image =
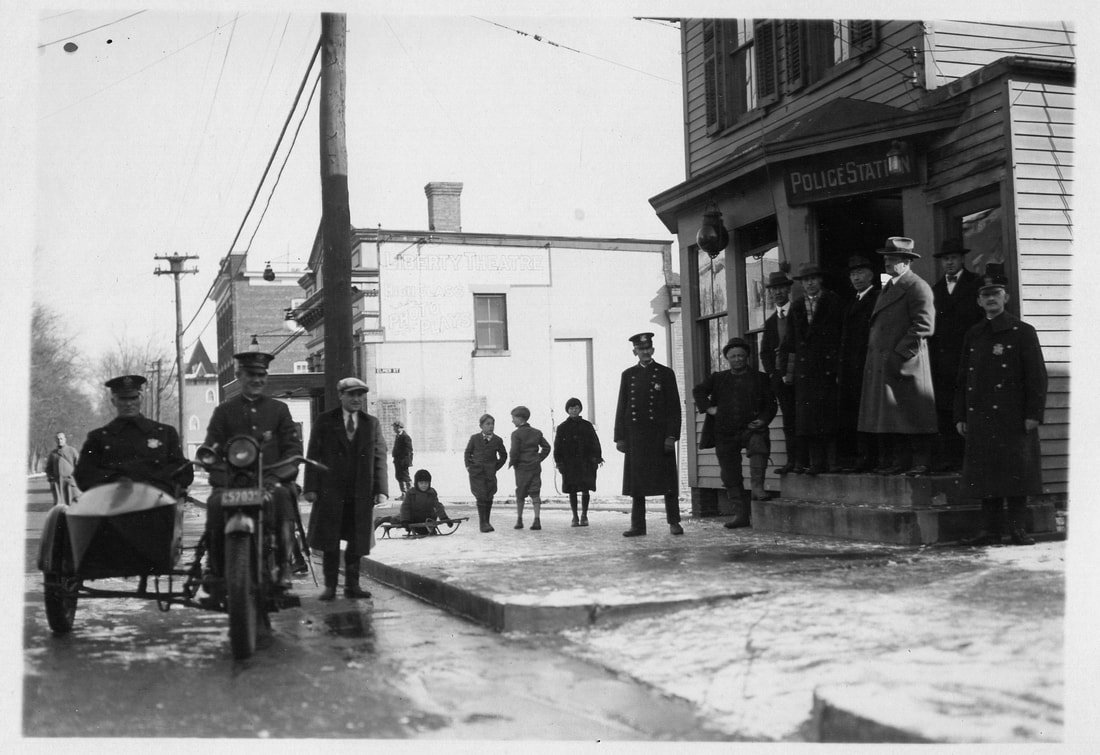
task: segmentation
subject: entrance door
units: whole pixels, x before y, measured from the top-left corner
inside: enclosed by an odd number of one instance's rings
[[[904,236],[901,198],[899,193],[848,197],[815,204],[814,208],[817,232],[818,263],[826,270],[825,286],[847,298],[853,295],[847,275],[847,263],[851,256],[862,256],[871,260],[877,277],[885,270],[880,256],[875,251],[883,246],[889,236]]]
[[[592,340],[585,338],[580,339],[555,339],[553,343],[551,397],[551,417],[554,428],[566,418],[565,404],[569,398],[574,397],[580,399],[583,405],[583,416],[596,425],[596,408],[594,404],[592,352]],[[552,430],[545,433],[552,438]]]

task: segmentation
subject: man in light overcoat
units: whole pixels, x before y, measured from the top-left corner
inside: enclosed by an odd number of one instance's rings
[[[914,240],[904,237],[889,237],[884,248],[876,251],[883,256],[886,270],[891,276],[879,296],[872,313],[860,406],[858,431],[889,436],[892,458],[877,471],[882,474],[927,475],[930,471],[932,441],[937,431],[937,417],[927,339],[933,334],[935,314],[931,287],[910,269],[911,261],[920,257],[914,250]]]
[[[328,601],[334,599],[339,569],[340,540],[345,540],[345,597],[353,599],[370,597],[370,593],[360,587],[360,557],[369,553],[373,528],[373,507],[384,502],[388,497],[387,450],[378,419],[364,410],[365,397],[369,389],[363,381],[350,377],[340,380],[337,387],[341,405],[319,415],[312,428],[307,457],[328,467],[328,471],[320,471],[311,465],[307,467],[303,489],[305,500],[312,502],[308,535],[310,545],[323,553],[324,588],[318,599]]]

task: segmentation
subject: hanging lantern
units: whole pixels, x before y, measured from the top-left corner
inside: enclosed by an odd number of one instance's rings
[[[888,175],[895,176],[903,175],[909,171],[909,149],[907,144],[901,141],[895,140],[891,144],[886,156]]]
[[[264,281],[270,282],[274,281],[276,278],[273,268],[271,266],[270,262],[267,262],[264,270],[262,276]]]
[[[709,210],[703,213],[702,225],[697,233],[696,240],[699,247],[713,259],[729,245],[729,234],[722,221],[722,214],[712,203]]]

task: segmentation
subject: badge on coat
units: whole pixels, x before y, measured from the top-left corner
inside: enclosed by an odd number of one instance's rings
[[[151,449],[156,449],[162,446],[161,441],[157,438],[149,438],[147,441],[147,446]]]
[[[266,443],[271,441],[273,437],[273,433],[270,431],[265,431],[262,435],[262,441]]]
[[[659,392],[661,389],[661,384],[659,383],[654,382],[653,384],[652,382],[652,389]]]
[[[993,354],[1000,357],[1004,352],[1004,348],[1003,344],[998,343],[993,345]]]

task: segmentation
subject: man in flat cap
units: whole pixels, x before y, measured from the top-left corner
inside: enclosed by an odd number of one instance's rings
[[[845,459],[840,472],[851,473],[868,472],[876,468],[878,459],[878,446],[875,434],[858,432],[858,420],[871,317],[880,291],[875,285],[875,277],[873,263],[864,256],[853,256],[848,261],[849,279],[856,296],[847,303],[842,321],[838,383],[838,458]]]
[[[932,287],[935,309],[935,333],[929,339],[933,384],[935,392],[939,432],[939,445],[936,471],[957,472],[962,466],[965,441],[956,431],[954,417],[955,382],[962,349],[963,338],[969,329],[983,319],[984,313],[978,302],[978,290],[982,284],[982,277],[965,269],[965,256],[969,251],[959,239],[947,239],[933,256],[940,261],[944,274]]]
[[[679,479],[677,470],[676,445],[680,436],[682,409],[674,371],[654,361],[653,333],[638,333],[630,338],[638,363],[624,371],[621,376],[614,430],[614,440],[617,450],[625,454],[623,494],[632,498],[631,527],[622,534],[627,537],[646,535],[645,496],[656,495],[664,496],[667,522],[673,535],[683,535],[679,506]]]
[[[774,307],[773,313],[766,318],[760,344],[760,360],[765,373],[769,376],[772,389],[782,413],[782,424],[787,458],[786,463],[773,471],[777,474],[785,474],[794,470],[797,456],[796,412],[793,386],[788,385],[784,380],[787,370],[787,355],[779,348],[787,337],[790,326],[791,293],[793,282],[784,271],[770,272],[765,288],[769,298]]]
[[[927,339],[934,331],[934,308],[931,287],[910,269],[912,260],[921,257],[914,250],[914,240],[904,237],[890,237],[878,252],[883,258],[886,270],[891,276],[881,292],[872,313],[859,416],[858,431],[879,434],[880,442],[889,439],[891,457],[878,471],[883,474],[927,475],[930,471],[932,442],[937,431],[936,409]]]
[[[711,373],[708,378],[694,388],[693,395],[698,411],[707,415],[704,423],[710,425],[722,481],[734,512],[734,518],[724,526],[729,529],[751,526],[751,504],[743,492],[742,448],[749,457],[751,500],[765,500],[764,480],[770,448],[769,426],[777,411],[777,404],[767,374],[749,368],[750,346],[743,338],[730,338],[723,348],[723,354],[729,365],[729,369]]]
[[[193,482],[193,469],[182,453],[178,432],[171,426],[145,418],[141,412],[145,378],[137,375],[125,375],[108,380],[105,385],[111,392],[110,400],[116,411],[116,417],[105,426],[90,432],[83,446],[73,474],[77,486],[82,490],[112,482],[128,480],[150,484],[172,495],[176,495]]]
[[[337,383],[340,405],[319,415],[312,428],[307,457],[328,467],[325,472],[307,465],[303,490],[305,499],[313,503],[309,524],[309,544],[323,553],[324,588],[318,599],[326,601],[334,600],[338,578],[341,540],[346,541],[344,556],[344,596],[350,599],[369,598],[371,594],[360,586],[360,557],[369,554],[373,527],[373,509],[388,499],[387,450],[379,420],[366,412],[367,384],[357,378],[348,376]]]
[[[406,431],[404,424],[400,421],[394,421],[393,426],[395,437],[392,455],[395,477],[399,485],[400,492],[402,496],[412,485],[409,470],[413,463],[413,444],[410,437]]]
[[[837,427],[837,376],[843,308],[843,303],[838,295],[824,287],[824,272],[816,263],[808,262],[801,265],[795,279],[802,284],[804,296],[791,305],[791,327],[787,338],[780,348],[788,357],[786,383],[793,387],[795,395],[796,432],[799,439],[799,453],[794,471],[815,474],[829,471]]]
[[[302,454],[303,448],[299,431],[286,404],[264,395],[268,377],[268,366],[275,357],[270,354],[250,351],[236,354],[237,367],[235,374],[241,390],[239,394],[216,407],[210,419],[204,444],[216,448],[224,448],[230,439],[239,435],[249,435],[259,443],[265,471],[264,484],[272,496],[271,512],[278,541],[279,585],[287,589],[291,585],[289,557],[294,540],[294,528],[297,516],[292,486],[297,475],[297,464],[275,465],[281,460]],[[224,527],[221,499],[225,481],[212,475],[211,482],[214,489],[208,500],[206,526],[209,544],[209,565],[214,577],[221,577]]]
[[[1041,458],[1038,428],[1044,417],[1048,373],[1035,329],[1004,309],[1009,297],[1006,278],[998,272],[991,275],[987,274],[977,296],[985,318],[966,333],[963,342],[954,407],[957,432],[966,438],[961,485],[962,496],[981,499],[985,526],[983,533],[967,543],[976,545],[999,544],[1006,533],[1015,545],[1029,545],[1035,542],[1027,533],[1026,496],[1042,494]],[[1004,522],[1006,502],[1008,521]]]

